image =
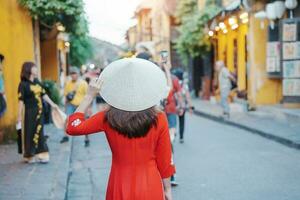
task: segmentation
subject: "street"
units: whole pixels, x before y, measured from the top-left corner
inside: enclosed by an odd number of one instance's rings
[[[175,161],[177,169],[177,179],[180,185],[177,187],[173,188],[173,196],[175,200],[187,200],[191,199],[202,200],[261,200],[265,199],[280,200],[295,200],[300,199],[300,192],[299,188],[300,184],[300,152],[272,141],[239,129],[202,118],[198,116],[188,116],[186,124],[186,135],[184,144],[179,144],[177,139],[175,146]],[[91,135],[91,145],[88,149],[84,147],[84,137],[79,137],[73,138],[73,150],[71,160],[71,166],[72,172],[70,176],[67,192],[67,200],[101,199],[105,199],[105,192],[110,168],[111,156],[109,148],[104,134]]]
[[[177,186],[172,187],[172,200],[300,200],[300,4],[298,0],[266,1],[236,0],[139,0],[124,1],[118,0],[59,0],[55,1],[19,0],[3,0],[0,4],[0,37],[2,42],[0,46],[0,200],[104,200],[107,193],[108,199],[121,200],[124,195],[131,200],[159,199],[163,190],[167,200],[171,194],[169,185],[174,184],[173,179],[161,181],[161,177],[171,176],[175,169],[170,164],[175,161]],[[194,113],[186,113],[184,144],[177,133],[172,149],[174,155],[171,160],[167,129],[173,139],[177,114],[186,110]],[[104,133],[89,134],[90,143],[87,147],[85,136],[72,137],[71,135],[84,134],[106,129],[115,157],[108,192],[106,192],[112,161],[112,153]],[[155,119],[158,104],[167,115],[167,120]],[[154,130],[144,140],[134,141],[134,138],[144,137],[155,122],[160,131]],[[105,110],[87,122],[82,121],[101,110]],[[103,127],[96,126],[103,121]]]

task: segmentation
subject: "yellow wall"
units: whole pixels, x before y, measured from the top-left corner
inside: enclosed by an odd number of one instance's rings
[[[238,54],[237,58],[238,66],[238,90],[241,91],[246,90],[246,69],[246,54],[247,48],[245,45],[246,36],[248,31],[248,26],[247,24],[244,24],[240,25],[237,31],[238,31],[237,37],[238,43]]]
[[[18,104],[17,95],[18,85],[20,81],[20,77],[21,67],[24,61],[34,61],[34,49],[33,38],[32,21],[27,11],[20,7],[17,0],[0,0],[0,36],[1,40],[0,49],[0,53],[4,55],[5,59],[3,65],[3,73],[5,84],[5,89],[7,100],[7,110],[4,116],[0,120],[0,128],[10,125],[14,125],[17,115]]]
[[[234,39],[236,39],[237,35],[236,31],[232,30],[229,30],[227,34],[226,35],[226,65],[231,72],[235,71],[234,70]]]
[[[250,72],[248,82],[249,87],[248,88],[248,94],[250,106],[251,105],[274,104],[279,103],[282,97],[282,87],[281,80],[274,79],[270,79],[267,75],[266,68],[266,55],[267,33],[267,28],[261,29],[260,24],[260,20],[255,18],[252,16],[250,17],[249,36],[248,40],[249,44],[249,56]]]
[[[42,79],[50,80],[54,81],[58,81],[59,77],[59,73],[58,58],[57,41],[55,37],[54,39],[50,40],[42,41],[41,44],[41,69]]]
[[[218,60],[222,60],[225,61],[227,44],[227,38],[225,34],[223,34],[220,30],[217,35],[218,49]]]

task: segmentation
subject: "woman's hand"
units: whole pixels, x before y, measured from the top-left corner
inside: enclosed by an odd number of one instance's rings
[[[98,79],[94,79],[93,81],[92,79],[89,85],[87,93],[83,100],[76,110],[75,112],[79,112],[84,113],[88,108],[91,104],[94,98],[99,92],[102,86],[103,82],[102,80]]]
[[[50,106],[54,109],[59,109],[59,106],[57,104],[53,104]]]
[[[52,109],[59,109],[59,106],[53,102],[47,94],[43,96],[43,99],[50,105]]]
[[[167,72],[168,70],[168,73],[171,69],[171,65],[167,63],[162,63],[163,69]]]
[[[172,198],[171,189],[168,189],[164,191],[166,200],[172,200]]]
[[[96,79],[91,80],[91,81],[88,87],[87,95],[92,96],[90,97],[95,97],[100,91],[103,84],[103,81],[98,78]]]
[[[164,178],[163,180],[164,192],[166,200],[172,200],[172,191],[171,187],[170,178]]]
[[[17,121],[18,123],[22,121],[22,117],[23,109],[24,106],[23,101],[19,101],[18,104],[18,114]]]
[[[17,123],[20,123],[22,121],[22,117],[20,116],[18,116],[17,119]]]

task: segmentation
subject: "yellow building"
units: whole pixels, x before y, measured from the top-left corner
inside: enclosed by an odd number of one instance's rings
[[[242,99],[246,100],[252,108],[257,105],[272,104],[280,103],[282,97],[281,80],[271,78],[267,76],[266,65],[266,49],[268,37],[267,20],[262,21],[254,17],[254,12],[247,12],[246,10],[240,9],[240,5],[235,1],[226,0],[227,7],[224,7],[223,11],[210,21],[210,29],[209,34],[211,37],[215,52],[215,60],[223,60],[226,65],[232,73],[236,73],[238,90],[238,96]],[[251,9],[259,9],[264,5],[259,2],[251,5]],[[264,28],[262,28],[261,23],[265,24]]]
[[[41,78],[44,80],[49,80],[54,81],[60,84],[60,85],[64,85],[63,80],[62,76],[67,76],[68,56],[70,43],[68,41],[69,39],[67,34],[62,32],[59,32],[57,26],[55,26],[52,30],[41,38],[41,49],[40,47],[41,55]]]
[[[140,3],[135,11],[135,17],[137,20],[136,30],[137,36],[137,42],[141,42],[152,41],[152,26],[151,11],[153,7],[153,2],[155,1],[149,0],[143,0],[141,4]]]
[[[34,34],[32,20],[28,12],[23,8],[19,5],[17,0],[0,0],[0,25],[1,23],[0,32],[1,43],[0,48],[0,53],[4,55],[5,59],[3,63],[3,73],[5,88],[5,92],[7,100],[7,110],[4,116],[0,120],[0,127],[1,133],[4,129],[14,127],[15,122],[17,115],[18,104],[17,93],[18,89],[18,85],[20,81],[20,77],[21,67],[24,61],[35,61],[34,44]]]
[[[126,37],[130,50],[134,50],[135,48],[136,43],[137,45],[137,27],[136,25],[131,27],[127,30],[126,35]]]
[[[1,141],[5,132],[11,132],[15,130],[15,126],[18,110],[18,104],[17,93],[20,80],[20,76],[22,65],[25,61],[31,61],[36,63],[39,73],[39,78],[44,79],[53,80],[60,84],[61,76],[66,74],[68,62],[67,61],[69,45],[65,36],[61,33],[57,31],[58,26],[53,27],[55,34],[53,32],[46,37],[40,37],[40,29],[38,21],[33,20],[27,10],[19,5],[18,0],[0,0],[0,22],[1,26],[0,37],[1,39],[0,52],[5,58],[2,64],[5,93],[7,104],[7,110],[3,117],[0,120],[0,141]]]
[[[166,51],[170,52],[169,60],[173,60],[171,56],[175,50],[172,46],[172,38],[177,34],[174,34],[175,30],[175,18],[176,0],[145,0],[136,8],[135,16],[137,20],[136,33],[136,45],[145,44],[149,49],[152,54],[155,61],[159,61],[160,51],[166,50]]]

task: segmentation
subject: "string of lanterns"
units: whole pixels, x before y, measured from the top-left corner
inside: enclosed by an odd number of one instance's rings
[[[211,24],[210,29],[208,32],[208,34],[210,37],[214,36],[215,32],[223,31],[221,32],[224,34],[228,33],[228,29],[235,30],[239,27],[239,24],[247,24],[249,20],[248,17],[249,17],[247,12],[243,12],[238,16],[235,15],[230,17],[229,16],[228,20],[222,21],[218,23],[220,24],[216,24],[216,21],[213,21]]]
[[[270,3],[266,4],[265,10],[260,11],[254,14],[255,19],[256,18],[263,19],[267,18],[270,22],[270,27],[274,29],[274,22],[277,18],[278,19],[282,18],[287,8],[289,10],[290,14],[290,18],[293,18],[293,11],[298,5],[298,1],[296,0],[292,0],[278,1],[280,0]],[[229,17],[229,19],[224,21],[220,21],[218,25],[215,19],[211,24],[210,28],[211,29],[207,32],[210,37],[213,37],[215,33],[220,31],[224,34],[228,33],[228,29],[235,30],[239,27],[239,24],[247,24],[249,20],[249,16],[248,12],[243,12],[238,16],[234,15],[234,16]]]

